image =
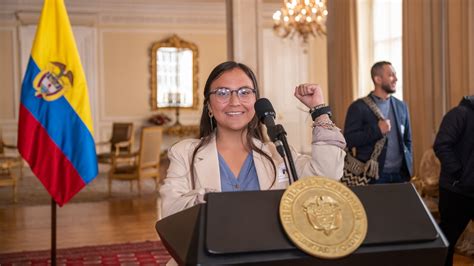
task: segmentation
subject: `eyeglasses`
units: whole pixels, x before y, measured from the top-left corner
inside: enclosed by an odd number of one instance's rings
[[[215,94],[217,100],[222,103],[225,103],[229,101],[231,97],[232,93],[236,93],[238,97],[241,102],[247,102],[254,98],[253,97],[253,96],[256,92],[256,90],[251,88],[246,87],[242,87],[236,90],[232,90],[228,88],[222,87],[219,88],[213,91],[209,92],[209,95],[214,94]]]

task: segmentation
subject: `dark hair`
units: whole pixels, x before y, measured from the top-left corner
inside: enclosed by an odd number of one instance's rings
[[[375,85],[375,81],[373,77],[382,75],[383,66],[386,65],[393,65],[390,62],[386,61],[378,61],[380,62],[376,62],[371,68],[371,78]]]
[[[195,189],[195,182],[194,165],[195,157],[200,148],[209,143],[214,131],[217,123],[214,117],[210,118],[209,115],[209,111],[208,107],[210,94],[211,84],[225,72],[238,68],[242,70],[252,81],[257,99],[259,98],[259,90],[257,80],[252,70],[244,64],[233,61],[227,61],[216,66],[209,75],[204,88],[204,95],[203,108],[200,120],[200,131],[199,136],[201,140],[196,147],[193,152],[190,166],[190,170],[192,181],[192,189]],[[263,142],[265,141],[265,138],[257,117],[254,114],[254,116],[247,126],[247,133],[246,137],[251,149],[261,154],[271,162],[275,176],[272,186],[276,178],[276,167],[270,156],[264,152],[258,147],[255,146],[252,139],[255,138]],[[214,126],[211,126],[211,119]]]

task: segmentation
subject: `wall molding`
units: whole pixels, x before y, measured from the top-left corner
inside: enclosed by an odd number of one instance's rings
[[[0,27],[0,31],[8,32],[12,35],[11,43],[13,51],[13,56],[12,58],[13,62],[12,69],[13,69],[12,73],[13,89],[12,87],[13,92],[12,96],[13,96],[12,100],[14,104],[13,105],[13,117],[8,118],[4,119],[0,119],[0,123],[10,123],[17,120],[18,118],[20,90],[20,83],[18,77],[19,68],[18,63],[18,35],[15,26],[9,27]]]
[[[4,12],[0,13],[0,22],[3,24],[7,24],[16,25],[17,19],[14,13],[2,13]]]
[[[2,132],[2,135],[6,143],[16,145],[17,139],[18,124],[19,106],[19,102],[21,90],[21,81],[22,77],[19,77],[20,67],[19,65],[18,34],[16,26],[1,26],[0,30],[6,31],[10,31],[12,34],[13,60],[13,89],[13,106],[14,110],[13,111],[14,117],[7,119],[0,119],[0,124]]]
[[[100,15],[100,23],[102,26],[115,25],[135,25],[158,26],[165,26],[175,28],[187,27],[188,28],[198,29],[204,27],[210,29],[220,29],[225,30],[225,17],[221,15],[200,14],[198,15],[190,13],[188,14],[167,14],[159,15],[115,14],[110,14]]]

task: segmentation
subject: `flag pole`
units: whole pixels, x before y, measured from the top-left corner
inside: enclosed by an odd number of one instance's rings
[[[53,197],[51,197],[51,264],[52,266],[56,266],[56,222],[57,218],[56,213],[56,203]]]
[[[18,149],[23,158],[28,162],[32,171],[38,178],[52,197],[51,202],[51,265],[56,265],[57,246],[56,242],[57,228],[57,205],[62,206],[66,203],[87,184],[98,175],[97,157],[93,135],[93,124],[90,107],[87,84],[64,1],[65,0],[44,0],[42,9],[25,74],[23,80],[19,107],[18,130]],[[79,136],[81,141],[77,142]]]

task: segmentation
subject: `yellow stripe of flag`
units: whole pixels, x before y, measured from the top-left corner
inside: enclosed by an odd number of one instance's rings
[[[64,96],[81,119],[93,136],[93,129],[86,78],[82,67],[67,13],[63,0],[45,0],[44,6],[42,12],[31,54],[33,59],[41,70],[44,70],[50,63],[55,61],[64,63],[68,69],[74,73],[74,79],[72,88],[65,91]]]

